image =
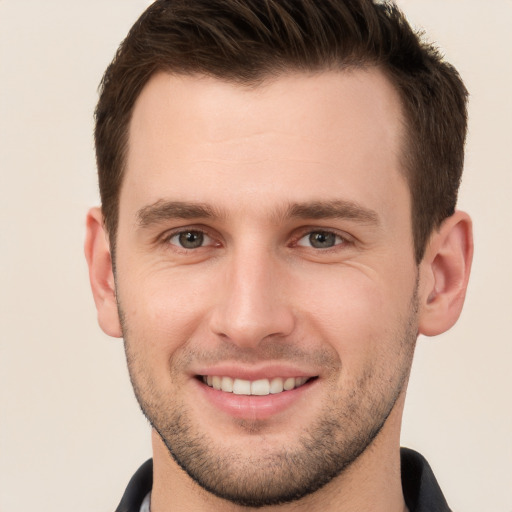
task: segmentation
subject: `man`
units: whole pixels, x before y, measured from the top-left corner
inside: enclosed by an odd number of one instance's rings
[[[466,128],[466,91],[456,71],[413,33],[396,6],[364,0],[157,0],[137,21],[105,74],[96,114],[96,145],[102,207],[90,210],[87,221],[86,253],[100,326],[108,335],[123,337],[131,380],[140,406],[153,427],[153,457],[134,475],[118,511],[222,510],[395,511],[450,510],[426,461],[418,453],[399,448],[400,423],[417,334],[437,335],[454,325],[462,308],[472,257],[471,221],[465,213],[455,210]]]

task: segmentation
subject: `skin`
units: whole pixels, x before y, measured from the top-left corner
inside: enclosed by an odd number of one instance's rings
[[[407,381],[418,332],[433,336],[451,327],[462,307],[472,255],[471,227],[468,215],[457,211],[432,236],[420,266],[414,262],[410,196],[400,163],[403,123],[399,100],[393,87],[377,69],[312,75],[288,74],[251,89],[204,77],[155,74],[139,96],[131,120],[126,172],[121,192],[114,281],[111,257],[99,209],[89,212],[86,251],[100,324],[110,336],[124,336],[130,374],[139,403],[153,425],[154,479],[151,510],[246,510],[254,497],[267,493],[268,510],[282,491],[280,510],[404,510],[399,467],[399,432]],[[273,410],[273,398],[266,398],[271,414],[256,400],[241,399],[238,414],[219,406],[210,389],[197,379],[198,375],[266,376],[289,372],[314,378],[294,394],[286,406]],[[180,244],[186,231],[205,238],[197,248],[184,248]],[[314,239],[328,234],[332,243],[318,248]],[[320,489],[312,486],[320,474],[324,480]],[[308,495],[297,494],[309,485]]]

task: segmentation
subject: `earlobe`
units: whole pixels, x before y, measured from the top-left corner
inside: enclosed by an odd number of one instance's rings
[[[419,333],[429,336],[438,335],[450,329],[456,322],[461,312],[468,283],[473,253],[472,223],[470,217],[464,212],[458,211],[444,221],[439,230],[432,234],[423,259],[420,265],[420,306]]]
[[[85,254],[89,269],[90,282],[98,315],[98,321],[100,326],[105,333],[114,337],[121,337],[122,333],[115,294],[115,286],[110,249],[103,222],[103,216],[100,208],[93,208],[88,212],[86,224]]]

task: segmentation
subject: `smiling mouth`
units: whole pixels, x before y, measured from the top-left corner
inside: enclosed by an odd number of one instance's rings
[[[317,377],[294,377],[284,378],[278,377],[270,379],[260,379],[252,381],[224,376],[208,376],[198,376],[202,382],[213,389],[238,395],[242,395],[265,396],[271,394],[277,394],[292,390],[303,386]]]

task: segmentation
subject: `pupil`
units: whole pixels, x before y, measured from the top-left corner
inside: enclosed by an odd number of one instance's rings
[[[310,242],[313,247],[318,248],[326,248],[333,247],[335,243],[335,237],[334,233],[322,232],[311,233],[310,237]]]
[[[195,231],[191,231],[189,232],[181,233],[179,237],[179,241],[181,245],[185,248],[190,248],[188,249],[200,247],[203,243],[204,237],[203,233]]]

